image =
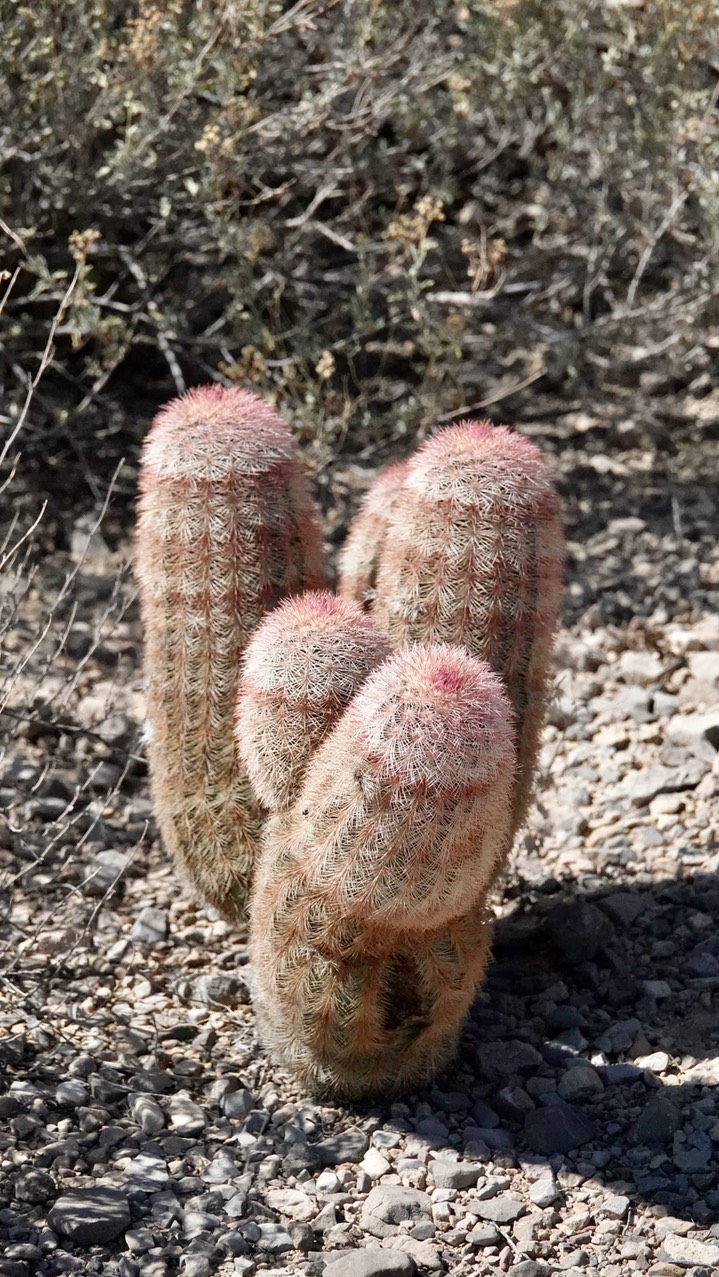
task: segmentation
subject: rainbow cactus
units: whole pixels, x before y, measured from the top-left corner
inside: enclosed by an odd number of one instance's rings
[[[162,836],[181,873],[199,897],[233,921],[244,917],[261,828],[261,810],[235,749],[233,735],[234,706],[241,659],[249,637],[264,615],[286,595],[324,586],[319,518],[288,427],[271,407],[256,396],[239,389],[214,386],[193,390],[167,405],[155,419],[144,446],[141,464],[136,553],[148,683],[148,750],[153,796]]]
[[[366,494],[360,511],[353,522],[351,531],[340,553],[338,567],[342,593],[358,602],[367,610],[371,610],[374,602],[378,571],[383,557],[388,524],[402,492],[408,466],[408,462],[399,462],[382,470]]]
[[[384,660],[387,643],[358,607],[316,595],[283,606],[259,627],[248,648],[239,699],[238,744],[259,791],[276,798],[259,859],[251,912],[251,945],[257,1014],[264,1040],[310,1089],[348,1097],[395,1091],[427,1080],[453,1054],[461,1025],[485,968],[491,932],[485,898],[509,833],[514,760],[512,712],[500,681],[488,666],[456,647],[424,643]],[[286,687],[318,727],[310,747],[297,746],[296,725],[287,707]],[[254,733],[259,669],[267,685],[281,672],[282,687]],[[283,758],[291,781],[278,789],[276,759]],[[322,670],[323,695],[315,672]]]
[[[517,778],[513,800],[514,814],[508,848],[528,810],[550,689],[550,664],[562,589],[564,548],[559,501],[550,473],[537,447],[505,427],[469,421],[441,430],[418,450],[401,472],[395,468],[379,476],[350,532],[340,567],[339,592],[362,603],[368,596],[368,584],[356,564],[371,564],[371,615],[396,648],[408,642],[437,641],[460,645],[489,664],[504,680],[516,716]],[[373,514],[378,508],[387,510],[384,520]],[[391,501],[382,501],[389,480]]]
[[[159,413],[144,447],[136,550],[148,678],[149,759],[155,804],[164,841],[197,893],[231,920],[245,918],[249,889],[252,965],[258,1021],[266,1042],[312,1091],[352,1098],[421,1085],[448,1061],[487,964],[491,931],[488,897],[528,806],[548,693],[549,664],[561,589],[563,548],[558,498],[538,449],[504,428],[469,422],[440,432],[409,460],[383,474],[368,495],[341,557],[340,598],[324,593],[319,520],[289,433],[273,409],[251,394],[213,387],[191,392]]]

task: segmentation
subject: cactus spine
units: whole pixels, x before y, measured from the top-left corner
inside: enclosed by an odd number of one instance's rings
[[[264,1039],[310,1088],[348,1097],[393,1090],[426,1080],[451,1054],[487,959],[489,928],[483,901],[507,838],[514,764],[511,711],[499,678],[486,666],[458,648],[422,643],[387,659],[372,672],[358,677],[359,689],[310,759],[294,804],[276,810],[266,829],[252,904],[251,941],[257,1011]],[[257,630],[245,669],[254,669],[263,650],[266,664],[272,666],[271,644],[277,644],[278,628],[271,617]],[[286,680],[303,682],[305,662],[317,661],[317,649],[297,647],[298,671]],[[239,740],[246,764],[257,772],[259,755],[249,735]],[[253,688],[242,683],[238,722],[252,713]],[[358,610],[346,627],[356,634],[370,623]],[[323,657],[329,691],[333,688],[332,662]],[[272,765],[265,789],[274,785]]]
[[[460,645],[492,666],[505,682],[516,717],[518,767],[511,837],[523,823],[529,804],[549,690],[550,661],[561,596],[563,568],[563,540],[558,497],[545,461],[534,445],[505,428],[485,422],[465,422],[440,431],[410,459],[374,546],[378,562],[372,615],[396,648],[407,642],[438,641]],[[341,594],[358,597],[356,577],[344,567],[352,561],[354,544],[370,534],[365,511],[374,507],[375,493],[370,492],[358,519],[359,531],[351,531],[340,583]],[[380,475],[375,492],[381,492],[384,479]]]
[[[261,812],[234,747],[233,716],[240,661],[251,634],[264,614],[286,595],[323,585],[319,520],[289,430],[268,403],[245,391],[214,386],[193,390],[167,405],[157,416],[145,442],[141,463],[136,552],[148,685],[148,753],[155,806],[163,839],[182,875],[200,897],[231,919],[243,918],[260,833]]]

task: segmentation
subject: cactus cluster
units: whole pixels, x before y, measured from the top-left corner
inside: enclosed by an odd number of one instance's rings
[[[562,537],[557,495],[538,449],[504,428],[469,422],[440,431],[407,461],[386,470],[369,490],[341,556],[338,596],[325,591],[318,517],[287,428],[271,408],[245,391],[214,389],[193,392],[165,408],[151,428],[143,457],[137,556],[147,656],[150,773],[162,835],[182,872],[202,898],[238,921],[249,913],[253,988],[260,1031],[267,1044],[312,1091],[348,1097],[391,1092],[427,1081],[453,1054],[462,1023],[486,967],[491,933],[488,895],[527,811],[547,701],[549,665],[561,591]]]

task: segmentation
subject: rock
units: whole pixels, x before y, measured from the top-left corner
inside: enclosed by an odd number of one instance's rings
[[[691,676],[701,682],[719,684],[719,651],[689,651],[686,657]]]
[[[681,1113],[675,1104],[666,1096],[660,1092],[649,1099],[636,1122],[634,1132],[637,1143],[646,1145],[665,1144],[669,1142],[676,1131],[680,1128],[682,1121]]]
[[[621,654],[617,663],[618,668],[626,682],[646,687],[658,680],[661,676],[663,671],[662,660],[658,654],[650,651],[641,651],[625,650]]]
[[[670,767],[659,764],[639,769],[629,773],[617,787],[618,795],[629,800],[632,805],[639,807],[647,805],[657,794],[665,792],[677,792],[696,787],[702,777],[704,769],[689,762],[681,767]]]
[[[388,1248],[409,1255],[420,1269],[430,1272],[439,1271],[443,1268],[440,1252],[437,1247],[426,1241],[416,1239],[411,1236],[400,1236],[389,1239],[386,1244]]]
[[[608,915],[612,921],[626,927],[630,927],[641,914],[646,911],[649,901],[647,896],[628,891],[620,891],[601,898],[597,902],[598,907]]]
[[[183,1212],[182,1221],[183,1232],[186,1238],[193,1238],[200,1234],[214,1231],[220,1228],[221,1222],[218,1216],[205,1210],[188,1210]]]
[[[72,1190],[60,1196],[48,1214],[48,1222],[54,1231],[80,1245],[102,1245],[116,1238],[130,1226],[131,1219],[126,1195],[120,1190],[102,1186]]]
[[[45,1169],[25,1169],[19,1174],[14,1187],[14,1194],[17,1200],[33,1204],[43,1203],[54,1196],[56,1191],[55,1180]]]
[[[234,973],[217,972],[209,975],[201,976],[191,982],[188,1001],[207,1006],[234,1007],[250,1003],[250,993],[246,982]]]
[[[538,1262],[534,1260],[523,1260],[516,1264],[511,1265],[508,1271],[508,1277],[542,1277],[551,1271],[546,1264]]]
[[[247,1088],[241,1086],[235,1090],[227,1092],[221,1099],[221,1107],[223,1114],[227,1117],[234,1119],[244,1118],[255,1108],[255,1098]]]
[[[315,1235],[314,1231],[309,1223],[301,1221],[293,1221],[288,1228],[288,1232],[291,1238],[294,1249],[306,1254],[309,1251],[314,1249],[315,1245]]]
[[[672,1233],[664,1238],[660,1252],[663,1257],[684,1266],[698,1265],[713,1268],[719,1267],[719,1241],[702,1241]]]
[[[584,1100],[603,1092],[604,1086],[599,1075],[591,1065],[585,1064],[579,1064],[566,1070],[558,1082],[557,1092],[562,1098],[570,1102]]]
[[[490,1129],[499,1127],[500,1123],[500,1118],[494,1109],[481,1100],[476,1100],[472,1106],[471,1113],[477,1127]]]
[[[530,1073],[543,1063],[540,1053],[532,1046],[520,1040],[510,1040],[502,1042],[492,1042],[481,1044],[477,1049],[478,1062],[483,1072],[489,1080],[496,1081],[516,1075]]]
[[[469,1213],[473,1213],[474,1204],[488,1200],[509,1188],[511,1181],[506,1177],[496,1176],[487,1179],[484,1184],[477,1188],[473,1197],[466,1205],[466,1209]]]
[[[585,901],[573,901],[560,903],[549,912],[545,920],[545,929],[550,941],[568,965],[575,965],[592,959],[606,948],[615,936],[614,927],[605,913],[595,905]]]
[[[685,1235],[693,1229],[694,1225],[691,1219],[684,1220],[674,1217],[669,1216],[657,1218],[654,1226],[657,1237],[660,1241],[669,1233],[676,1233],[681,1235]]]
[[[641,1029],[641,1024],[635,1017],[624,1020],[616,1020],[597,1040],[597,1045],[600,1050],[608,1054],[622,1053],[630,1050]]]
[[[130,1109],[134,1120],[140,1127],[144,1134],[152,1135],[163,1129],[165,1125],[165,1116],[159,1104],[149,1096],[145,1094],[139,1094],[132,1097],[130,1103]]]
[[[642,986],[646,994],[652,999],[659,1000],[673,996],[671,986],[668,981],[655,979],[651,979],[642,981]]]
[[[565,1103],[561,1103],[555,1106],[537,1109],[528,1113],[525,1119],[524,1134],[528,1145],[533,1151],[547,1156],[567,1152],[589,1142],[596,1135],[596,1127],[582,1112]]]
[[[180,1259],[181,1271],[183,1277],[211,1277],[212,1269],[212,1265],[209,1256],[201,1253],[185,1253]]]
[[[88,1091],[85,1085],[78,1079],[69,1079],[58,1086],[55,1092],[55,1099],[57,1103],[74,1107],[80,1105],[86,1105],[88,1098]]]
[[[330,1170],[324,1170],[318,1177],[316,1182],[318,1193],[334,1193],[340,1191],[341,1187],[340,1182],[336,1174]]]
[[[27,1262],[15,1260],[8,1258],[4,1259],[0,1257],[0,1277],[29,1277],[29,1268]]]
[[[600,1208],[603,1215],[616,1219],[624,1219],[630,1207],[630,1202],[629,1198],[623,1195],[612,1195],[604,1200]]]
[[[512,1223],[524,1213],[526,1208],[524,1203],[519,1199],[509,1194],[503,1194],[487,1200],[482,1200],[471,1203],[471,1213],[485,1220],[498,1225]]]
[[[168,921],[166,911],[152,906],[145,906],[139,913],[130,934],[133,941],[150,945],[154,945],[166,941],[168,930]]]
[[[635,1060],[637,1067],[648,1070],[655,1073],[664,1073],[669,1067],[671,1061],[667,1052],[657,1051],[645,1056],[637,1057]]]
[[[689,746],[700,741],[708,741],[714,749],[719,749],[719,709],[705,713],[677,714],[670,718],[666,726],[666,739],[672,742]]]
[[[96,897],[103,897],[111,893],[117,886],[121,878],[131,863],[131,857],[117,850],[105,850],[97,853],[88,867],[87,874],[81,885],[82,892],[86,895]]]
[[[231,1180],[237,1178],[241,1173],[236,1161],[228,1151],[221,1148],[203,1172],[201,1177],[205,1183],[213,1185],[226,1184]]]
[[[364,1157],[361,1163],[361,1168],[365,1173],[372,1180],[378,1179],[391,1170],[391,1164],[385,1156],[375,1147],[370,1147]]]
[[[447,1159],[439,1158],[430,1163],[429,1170],[437,1188],[462,1189],[474,1186],[483,1170],[482,1165],[478,1163],[456,1162]]]
[[[166,1158],[162,1148],[157,1144],[148,1143],[143,1146],[142,1150],[132,1161],[127,1169],[126,1175],[129,1188],[150,1193],[158,1193],[167,1187],[169,1180],[169,1175]]]
[[[294,1248],[292,1238],[284,1226],[276,1223],[260,1223],[259,1227],[260,1235],[256,1242],[260,1249],[274,1255],[278,1255]]]
[[[316,1201],[303,1191],[289,1188],[269,1189],[265,1194],[265,1201],[269,1207],[292,1220],[303,1222],[308,1220],[316,1213],[317,1207]]]
[[[338,1133],[319,1142],[315,1147],[322,1164],[326,1166],[335,1166],[344,1163],[359,1163],[369,1147],[369,1138],[366,1132],[355,1129],[350,1129]]]
[[[199,1105],[186,1096],[179,1095],[172,1098],[169,1103],[171,1125],[178,1135],[187,1136],[201,1135],[207,1124],[205,1114]]]
[[[473,1228],[467,1232],[466,1240],[469,1245],[479,1248],[497,1245],[503,1241],[500,1233],[496,1226],[492,1225]]]
[[[372,1189],[362,1207],[361,1218],[361,1225],[376,1236],[390,1236],[402,1220],[432,1219],[432,1205],[430,1197],[425,1193],[418,1190],[397,1185],[381,1185]]]
[[[416,1265],[411,1256],[400,1251],[368,1247],[369,1248],[345,1252],[329,1260],[324,1270],[323,1277],[413,1277],[416,1271]]]
[[[317,1145],[311,1145],[303,1141],[298,1141],[290,1146],[289,1150],[283,1159],[283,1168],[286,1175],[296,1175],[303,1171],[316,1172],[323,1164],[323,1160]]]
[[[535,1204],[543,1208],[550,1206],[556,1201],[559,1194],[559,1190],[555,1180],[551,1175],[546,1175],[533,1182],[530,1188],[529,1193],[530,1200]]]

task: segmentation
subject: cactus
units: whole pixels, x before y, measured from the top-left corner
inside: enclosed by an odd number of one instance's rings
[[[353,602],[324,593],[309,593],[281,604],[264,621],[250,643],[244,661],[235,726],[236,738],[256,794],[272,810],[287,808],[296,797],[310,758],[371,670],[389,654],[389,641]]]
[[[231,920],[243,918],[260,834],[261,811],[234,747],[233,720],[240,661],[250,636],[264,614],[287,595],[324,585],[318,516],[289,431],[272,407],[241,389],[213,386],[193,390],[167,405],[156,417],[143,447],[136,552],[148,685],[148,753],[154,802],[162,836],[181,873],[197,894]]]
[[[339,557],[338,569],[343,595],[354,599],[370,611],[373,604],[378,571],[384,547],[388,523],[401,493],[408,466],[406,462],[401,462],[383,469],[366,494]]]
[[[504,679],[516,717],[517,772],[511,839],[524,821],[529,804],[549,690],[549,668],[562,588],[563,540],[558,498],[548,468],[535,445],[506,429],[486,422],[465,422],[438,432],[409,461],[376,544],[375,594],[372,615],[396,648],[406,642],[435,641],[458,644],[489,664]],[[362,540],[367,510],[373,508],[386,480],[382,475],[359,517],[359,532],[352,530],[340,580],[340,593],[362,600],[356,574],[346,569],[355,540]],[[372,553],[365,547],[363,556],[369,562]]]
[[[266,827],[251,908],[251,946],[258,1020],[265,1041],[311,1089],[348,1097],[395,1090],[427,1080],[453,1053],[460,1028],[486,964],[490,932],[485,907],[486,891],[505,846],[510,819],[514,763],[512,714],[500,681],[488,666],[457,647],[422,643],[388,658],[361,681],[367,664],[358,673],[358,690],[304,766],[304,775],[293,805],[277,809]],[[281,641],[281,628],[271,617],[258,629],[248,655],[238,714],[241,724],[249,720],[256,693],[249,671],[258,668],[263,647],[274,644],[287,662],[290,643]],[[331,655],[338,645],[328,626],[325,653],[297,644],[294,671],[286,671],[285,683],[302,685],[313,661],[326,671],[329,693],[335,684]],[[265,783],[257,776],[267,756],[244,731],[238,738],[243,756],[263,792],[276,792],[275,768],[271,761]],[[348,630],[371,624],[357,610]],[[347,642],[337,672],[344,681]],[[264,666],[274,668],[273,653],[265,650]]]

